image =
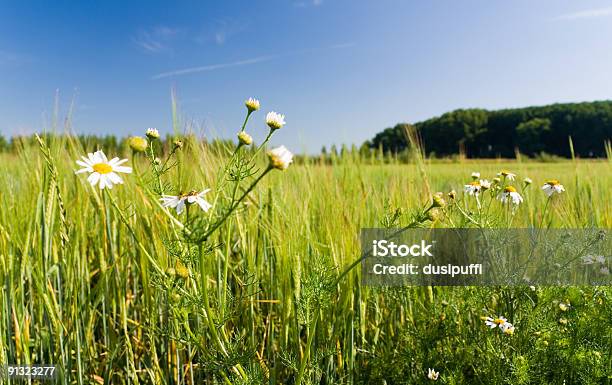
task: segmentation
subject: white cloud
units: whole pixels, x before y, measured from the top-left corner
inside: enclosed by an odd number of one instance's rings
[[[589,9],[561,15],[554,18],[554,20],[568,20],[585,19],[603,17],[612,15],[612,7],[606,7],[608,8]]]
[[[153,80],[180,75],[192,74],[193,73],[204,72],[216,70],[231,67],[241,66],[269,61],[273,59],[279,55],[270,55],[268,56],[262,56],[238,61],[195,67],[186,68],[162,73],[157,74],[152,77]]]

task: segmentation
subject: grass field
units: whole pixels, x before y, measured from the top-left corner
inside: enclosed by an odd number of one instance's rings
[[[163,173],[142,154],[129,154],[135,173],[122,175],[126,184],[102,191],[87,184],[86,175],[74,175],[79,157],[94,150],[62,138],[0,157],[0,363],[58,364],[57,384],[113,383],[170,384],[420,384],[603,384],[612,382],[612,290],[608,287],[437,287],[373,288],[360,285],[358,268],[341,275],[360,255],[359,234],[361,227],[402,226],[435,227],[612,227],[612,166],[608,160],[547,163],[504,161],[467,161],[456,163],[374,164],[354,158],[338,159],[330,166],[312,160],[270,172],[240,200],[241,195],[264,170],[268,161],[263,151],[255,156],[254,163],[232,162],[225,177],[222,172],[232,148],[224,156],[204,145],[184,145],[168,164],[175,166]],[[512,215],[493,197],[489,211],[472,222],[452,207],[474,212],[476,202],[462,191],[474,170],[491,181],[502,168],[517,173],[516,188],[525,200]],[[159,193],[211,189],[206,198],[214,207],[206,214],[194,205],[180,215],[159,206]],[[487,327],[482,317],[503,315],[515,326],[514,333],[500,333]],[[559,179],[567,191],[555,195],[549,204],[540,186],[552,178]],[[445,207],[428,210],[433,192],[444,192]],[[437,380],[428,378],[429,367],[439,373]],[[532,178],[533,184],[524,188],[523,177]],[[457,190],[455,201],[445,194]],[[248,159],[247,152],[233,159]]]

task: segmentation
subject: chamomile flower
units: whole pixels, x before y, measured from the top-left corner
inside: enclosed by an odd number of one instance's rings
[[[510,335],[514,334],[515,329],[514,325],[508,322],[505,322],[505,323],[499,326],[499,327],[505,335],[506,334]]]
[[[148,142],[145,138],[138,136],[134,136],[129,138],[128,143],[131,149],[135,152],[145,152],[148,147]]]
[[[523,180],[523,181],[525,185],[526,186],[531,185],[533,182],[531,178],[527,177],[526,176]]]
[[[435,369],[431,368],[428,368],[427,378],[430,380],[435,381],[439,378],[439,372],[436,372]]]
[[[252,98],[250,98],[245,101],[245,105],[247,108],[249,112],[251,112],[256,111],[260,109],[260,103],[258,99]]]
[[[478,180],[480,177],[480,173],[478,172],[473,172],[472,171],[471,176],[473,180]]]
[[[146,131],[146,136],[151,140],[159,139],[160,135],[158,130],[155,128],[148,128]]]
[[[564,187],[560,183],[558,180],[553,179],[546,182],[542,187],[542,189],[548,197],[550,197],[555,193],[561,194],[561,193],[565,191]]]
[[[503,170],[496,175],[498,176],[503,176],[504,178],[509,180],[512,181],[516,178],[516,174],[506,170]]]
[[[91,173],[87,179],[92,186],[98,185],[101,190],[107,188],[112,189],[113,185],[118,184],[123,184],[123,179],[116,173],[131,173],[133,168],[121,165],[127,161],[127,159],[120,160],[117,156],[109,161],[103,151],[98,151],[94,153],[88,153],[88,157],[82,156],[82,160],[77,160],[76,163],[83,167],[74,173],[78,174],[86,172]]]
[[[285,125],[284,115],[271,111],[273,112],[269,112],[266,116],[266,124],[273,130],[279,129],[283,126]]]
[[[491,188],[491,182],[485,179],[484,180],[480,180],[480,184],[482,188],[482,190],[486,190]]]
[[[488,317],[485,318],[485,324],[491,328],[492,329],[498,327],[502,328],[503,325],[507,323],[507,319],[504,317],[500,316],[496,318]]]
[[[177,211],[175,212],[180,215],[188,204],[197,204],[204,211],[206,212],[213,206],[202,197],[211,189],[206,189],[200,192],[194,191],[185,194],[175,195],[162,195],[161,201],[163,207],[173,208]]]
[[[498,195],[498,199],[503,203],[506,203],[511,201],[513,204],[518,205],[523,202],[523,198],[522,197],[513,186],[508,186],[503,189],[505,190]]]
[[[558,304],[560,310],[566,312],[564,311],[568,311],[571,306],[569,302],[560,302],[559,305]]]
[[[281,146],[268,151],[267,155],[269,158],[271,167],[281,170],[284,170],[288,168],[290,163],[292,163],[293,159],[293,155],[285,146]]]
[[[479,181],[474,181],[464,185],[464,191],[470,195],[473,195],[478,196],[481,191],[482,187]]]

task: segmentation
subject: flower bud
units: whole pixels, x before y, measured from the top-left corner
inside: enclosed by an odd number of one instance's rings
[[[432,207],[445,207],[446,203],[446,202],[443,197],[443,193],[442,192],[438,192],[432,195]]]
[[[132,150],[136,152],[143,152],[147,149],[148,145],[148,143],[146,139],[142,137],[136,136],[129,138],[129,145]]]
[[[244,131],[240,131],[237,135],[240,144],[243,145],[251,145],[253,141],[252,137],[247,133]]]
[[[273,112],[269,112],[266,116],[266,124],[273,130],[279,129],[284,125],[285,125],[284,115],[271,111]]]
[[[173,143],[174,149],[179,149],[183,148],[183,141],[179,139],[175,139]]]
[[[447,195],[448,195],[449,199],[454,200],[456,198],[456,194],[457,194],[455,190],[451,190]]]

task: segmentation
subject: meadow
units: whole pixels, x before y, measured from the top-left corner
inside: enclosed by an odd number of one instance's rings
[[[72,137],[51,136],[0,157],[0,363],[58,365],[58,384],[424,384],[603,384],[612,382],[612,290],[608,287],[443,287],[374,288],[361,285],[359,268],[346,270],[360,255],[359,234],[362,227],[515,227],[612,228],[612,163],[608,160],[570,160],[552,163],[508,160],[437,162],[417,157],[409,164],[360,157],[353,153],[324,163],[315,157],[291,164],[286,170],[268,169],[266,152],[242,147],[217,148],[184,139],[163,154],[152,144],[139,151],[108,155],[128,158],[134,173],[121,175],[125,183],[105,190],[90,186],[75,161],[97,148],[85,148]],[[463,191],[473,172],[491,181],[503,169],[518,175],[513,184],[524,199],[507,223],[507,208],[491,194],[491,210],[473,222],[453,208],[459,207],[469,214],[476,210],[474,198]],[[159,203],[162,194],[204,190],[212,208],[206,212],[190,204],[182,215]],[[566,191],[549,199],[540,187],[549,179],[559,179]],[[513,324],[512,332],[487,326],[485,317],[503,317]]]

